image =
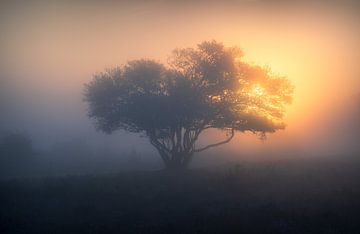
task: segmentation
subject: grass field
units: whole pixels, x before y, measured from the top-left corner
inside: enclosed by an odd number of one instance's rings
[[[125,172],[117,174],[8,179],[0,181],[0,233],[360,233],[360,163],[329,160],[308,161],[304,160],[290,161],[283,161],[273,162],[249,162],[208,169],[194,169],[183,172],[155,171]]]

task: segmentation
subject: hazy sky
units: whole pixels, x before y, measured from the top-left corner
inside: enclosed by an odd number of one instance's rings
[[[94,73],[138,58],[150,58],[166,62],[167,55],[176,47],[192,47],[204,40],[215,40],[223,42],[227,46],[238,46],[243,49],[247,61],[270,67],[275,72],[288,77],[296,87],[293,104],[288,108],[288,114],[285,120],[288,126],[286,130],[269,136],[268,140],[264,143],[249,135],[236,137],[228,147],[235,150],[243,149],[254,152],[269,150],[293,150],[331,153],[349,146],[344,142],[353,141],[351,127],[342,123],[352,120],[359,121],[359,117],[350,117],[349,107],[355,105],[354,96],[360,92],[360,4],[355,1],[287,1],[267,0],[189,1],[144,0],[140,1],[102,1],[98,3],[94,1],[11,1],[0,3],[0,54],[1,130],[15,126],[43,139],[48,139],[75,134],[94,134],[93,127],[86,116],[86,107],[82,100],[83,84],[89,81]],[[132,135],[120,135],[122,141],[134,142],[137,138]]]

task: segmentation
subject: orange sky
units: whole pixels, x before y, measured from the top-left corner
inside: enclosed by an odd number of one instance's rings
[[[274,72],[287,76],[296,87],[293,104],[288,108],[288,114],[285,120],[288,125],[286,130],[269,137],[267,145],[276,146],[283,144],[284,140],[297,142],[311,141],[309,135],[318,138],[317,134],[322,131],[321,123],[325,123],[331,116],[340,115],[337,109],[349,101],[351,96],[360,91],[360,68],[357,63],[360,59],[360,26],[359,4],[354,1],[302,1],[221,1],[201,2],[194,4],[189,1],[158,1],[136,1],[130,4],[125,1],[118,3],[52,3],[33,1],[24,4],[4,3],[0,9],[1,48],[0,63],[3,74],[16,80],[16,85],[28,90],[34,100],[42,101],[46,95],[48,101],[61,99],[72,105],[83,105],[81,99],[82,85],[91,79],[92,74],[105,68],[125,63],[127,60],[145,57],[166,61],[166,56],[176,47],[194,46],[201,41],[215,39],[229,46],[237,45],[244,50],[246,60],[257,64],[270,66]],[[234,148],[241,141],[254,141],[255,137],[239,137],[229,146]]]

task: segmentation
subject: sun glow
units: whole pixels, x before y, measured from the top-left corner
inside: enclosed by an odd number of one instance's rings
[[[266,94],[265,90],[260,84],[256,84],[252,89],[249,94],[250,96],[254,96],[259,97],[264,96]]]

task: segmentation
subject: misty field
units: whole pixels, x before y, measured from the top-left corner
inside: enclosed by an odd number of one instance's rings
[[[360,233],[360,180],[360,163],[329,160],[281,160],[269,162],[247,162],[208,169],[194,169],[180,172],[160,171],[123,172],[116,174],[55,177],[6,179],[0,182],[0,233],[7,233]]]

